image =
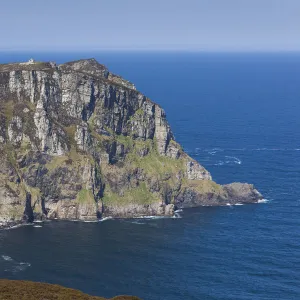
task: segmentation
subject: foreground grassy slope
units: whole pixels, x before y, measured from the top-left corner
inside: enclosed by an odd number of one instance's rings
[[[105,298],[87,295],[77,290],[67,288],[57,285],[48,284],[44,283],[39,283],[27,281],[20,281],[8,280],[0,279],[0,299],[3,300],[68,300],[105,300]],[[112,300],[141,300],[137,297],[133,296],[118,296],[111,299]]]

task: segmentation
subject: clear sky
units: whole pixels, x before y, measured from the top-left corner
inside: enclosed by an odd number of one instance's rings
[[[16,0],[0,0],[0,50],[46,50],[69,51],[119,49],[167,50],[238,51],[300,51],[300,0],[146,0]]]

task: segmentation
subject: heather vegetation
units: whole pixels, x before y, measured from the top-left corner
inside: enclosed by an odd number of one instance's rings
[[[20,281],[0,279],[0,300],[65,300],[108,300],[102,297],[92,296],[85,294],[81,291],[63,287],[58,285],[54,285],[45,283],[39,283],[27,281]],[[110,300],[141,300],[137,297],[133,296],[118,296],[111,299]]]

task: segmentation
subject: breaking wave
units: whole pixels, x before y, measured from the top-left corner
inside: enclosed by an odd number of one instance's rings
[[[85,220],[82,222],[87,223],[96,223],[99,221],[97,220]]]
[[[175,213],[172,218],[178,219],[176,218],[182,218],[182,217],[179,213]]]
[[[265,199],[261,199],[256,202],[258,203],[267,203],[271,200]]]
[[[100,219],[99,222],[102,222],[113,219],[112,217],[107,217]]]
[[[168,216],[142,216],[134,218],[137,219],[147,219],[151,220],[160,219],[171,218]]]

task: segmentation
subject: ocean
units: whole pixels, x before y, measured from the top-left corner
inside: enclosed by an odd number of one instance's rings
[[[253,183],[266,199],[265,203],[248,205],[186,209],[179,213],[182,218],[119,220],[111,220],[95,223],[52,221],[9,230],[0,230],[0,278],[22,279],[54,283],[78,289],[90,294],[109,297],[119,294],[133,294],[145,300],[191,300],[248,299],[255,300],[278,299],[300,299],[300,73],[300,54],[292,53],[255,54],[219,53],[113,53],[0,53],[0,62],[23,61],[32,57],[37,60],[54,60],[59,63],[76,59],[94,57],[114,72],[135,83],[137,88],[165,109],[176,139],[191,156],[196,159],[210,171],[215,181],[223,184],[236,181]]]

